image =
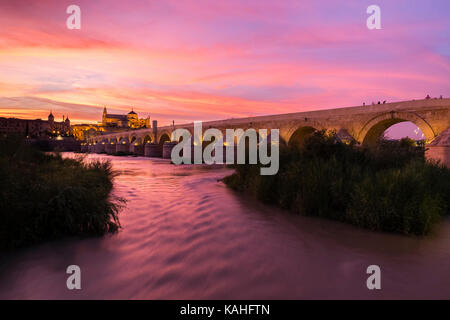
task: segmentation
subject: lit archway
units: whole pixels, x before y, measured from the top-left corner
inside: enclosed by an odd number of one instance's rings
[[[393,125],[384,131],[382,135],[385,139],[392,140],[399,140],[403,138],[408,138],[417,141],[425,140],[426,139],[425,135],[419,127],[410,121],[404,121]]]
[[[410,122],[417,126],[421,131],[423,133],[424,137],[423,137],[426,143],[430,142],[434,139],[435,135],[434,131],[430,125],[423,119],[414,113],[404,112],[400,113],[394,112],[383,114],[372,119],[364,126],[359,135],[359,141],[366,145],[376,143],[379,139],[383,137],[384,132],[389,128],[399,123],[404,122]]]
[[[122,144],[126,144],[130,142],[129,141],[128,137],[121,137],[118,141],[118,143]]]
[[[150,135],[146,135],[143,140],[144,145],[145,144],[153,142],[152,141],[152,139]]]

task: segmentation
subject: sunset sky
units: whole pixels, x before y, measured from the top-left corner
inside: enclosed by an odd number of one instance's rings
[[[104,104],[113,113],[126,113],[133,108],[142,117],[149,115],[161,124],[239,117],[359,105],[380,100],[394,101],[424,98],[426,94],[450,97],[450,2],[446,0],[345,1],[305,0],[130,0],[126,1],[100,0],[0,0],[0,116],[26,118],[46,118],[51,109],[58,120],[67,114],[74,123],[96,122],[100,120]],[[66,26],[66,8],[73,3],[81,7],[82,21],[81,30],[69,30]],[[381,30],[368,30],[366,7],[374,3],[381,7]]]

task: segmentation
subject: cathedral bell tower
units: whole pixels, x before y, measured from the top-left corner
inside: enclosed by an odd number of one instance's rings
[[[103,112],[102,121],[103,126],[106,126],[107,110],[105,105]]]
[[[48,116],[48,121],[49,129],[50,131],[54,130],[54,117],[52,113],[52,110]]]

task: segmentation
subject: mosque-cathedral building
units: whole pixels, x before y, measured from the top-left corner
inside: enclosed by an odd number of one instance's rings
[[[139,119],[137,114],[133,110],[126,115],[114,114],[108,114],[106,107],[104,107],[102,121],[102,127],[127,128],[133,129],[144,128],[150,128],[150,117],[143,119]]]
[[[87,138],[99,135],[103,133],[122,131],[145,128],[150,128],[150,117],[140,119],[137,114],[133,110],[126,114],[109,114],[104,106],[102,118],[102,121],[97,124],[81,124],[72,126],[72,132],[74,136],[77,140],[86,140]]]

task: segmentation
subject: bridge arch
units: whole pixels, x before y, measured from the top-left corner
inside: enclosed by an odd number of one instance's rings
[[[384,131],[393,125],[402,122],[409,121],[413,123],[418,127],[419,127],[424,134],[426,139],[426,143],[430,142],[434,139],[436,135],[433,129],[429,123],[424,119],[415,113],[413,112],[396,112],[392,111],[390,112],[381,114],[369,120],[364,126],[360,132],[358,136],[358,141],[359,141],[366,145],[375,143],[382,135]]]
[[[126,136],[122,137],[120,137],[117,142],[120,143],[129,143],[129,138]]]
[[[165,143],[165,142],[169,142],[171,141],[170,136],[170,132],[167,131],[163,131],[165,132],[161,133],[159,140],[159,144],[161,145]]]
[[[294,131],[292,133],[288,138],[288,145],[291,146],[295,146],[299,147],[302,146],[306,138],[318,130],[314,127],[310,126],[300,126]]]
[[[152,143],[153,140],[151,135],[145,135],[143,138],[143,144],[150,143]]]

